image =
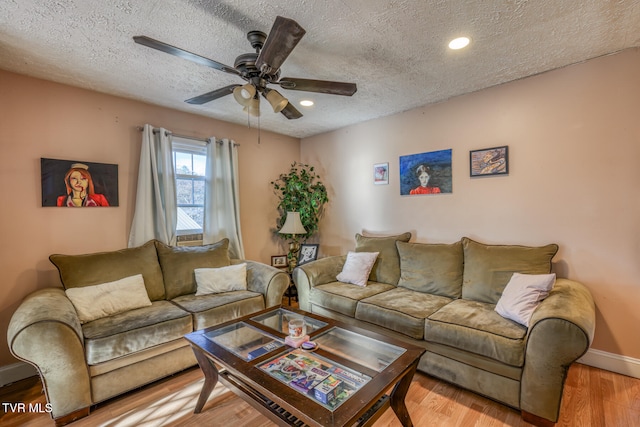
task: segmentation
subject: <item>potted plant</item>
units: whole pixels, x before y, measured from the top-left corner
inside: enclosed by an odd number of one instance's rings
[[[282,174],[275,180],[271,182],[275,193],[279,200],[278,209],[280,215],[276,223],[276,233],[281,229],[285,222],[288,212],[298,212],[302,224],[306,230],[306,234],[297,235],[285,234],[278,234],[282,239],[293,240],[296,244],[298,240],[306,240],[317,232],[319,220],[323,212],[323,208],[328,199],[326,188],[315,171],[313,166],[306,164],[294,162],[288,172]]]

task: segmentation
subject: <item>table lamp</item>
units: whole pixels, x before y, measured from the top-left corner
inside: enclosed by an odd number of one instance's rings
[[[291,235],[291,240],[289,244],[289,249],[288,258],[290,271],[296,268],[299,248],[298,235],[303,235],[307,233],[301,221],[299,212],[287,212],[285,223],[279,231],[280,234]]]

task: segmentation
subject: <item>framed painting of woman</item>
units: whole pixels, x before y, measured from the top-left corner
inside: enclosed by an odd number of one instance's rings
[[[42,206],[73,207],[99,207],[118,206],[118,165],[82,161],[41,158]]]

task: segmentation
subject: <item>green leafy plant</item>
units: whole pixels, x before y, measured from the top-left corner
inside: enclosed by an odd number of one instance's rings
[[[314,167],[303,163],[294,162],[288,173],[283,173],[275,180],[271,182],[275,193],[279,199],[278,209],[280,214],[276,226],[276,232],[283,226],[288,212],[299,212],[301,221],[307,233],[301,236],[295,236],[284,234],[278,234],[283,238],[289,240],[298,238],[307,239],[317,232],[319,219],[322,215],[324,206],[328,201],[327,191],[319,176],[314,172]]]

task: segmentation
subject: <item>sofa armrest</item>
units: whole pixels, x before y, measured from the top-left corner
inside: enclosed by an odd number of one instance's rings
[[[592,296],[587,288],[580,283],[566,279],[558,279],[548,297],[542,301],[533,314],[528,332],[524,365],[521,384],[521,410],[555,422],[558,418],[564,383],[570,365],[587,351],[593,339],[595,328],[595,306]]]
[[[297,289],[299,305],[302,310],[310,311],[311,309],[309,300],[311,288],[319,285],[336,281],[336,276],[341,272],[346,260],[346,255],[340,256],[333,256],[319,259],[315,261],[305,264],[294,269],[292,277]]]
[[[265,304],[265,308],[281,305],[284,294],[288,287],[290,282],[289,275],[284,271],[268,265],[254,261],[245,260],[247,267],[247,284],[248,290],[264,294]]]
[[[7,338],[11,352],[14,356],[35,366],[39,371],[48,402],[51,406],[51,415],[55,419],[89,407],[92,403],[89,374],[85,359],[83,343],[83,335],[77,313],[62,288],[48,288],[34,292],[26,297],[11,318],[7,333]]]

